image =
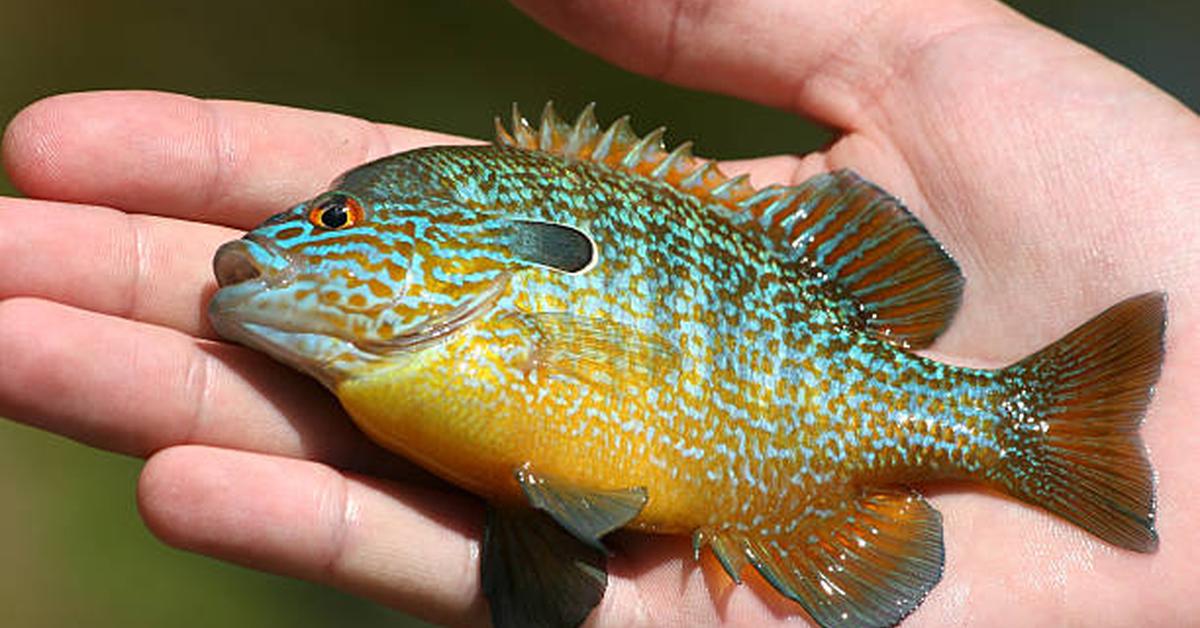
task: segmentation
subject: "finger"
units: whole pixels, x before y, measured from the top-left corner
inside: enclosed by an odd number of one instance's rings
[[[800,2],[792,0],[753,0],[746,2],[672,2],[644,3],[603,0],[564,2],[553,0],[513,0],[518,7],[577,45],[631,70],[680,85],[726,93],[804,114],[843,130],[860,127],[862,114],[885,88],[903,89],[904,67],[927,44],[945,34],[988,21],[1012,21],[1018,16],[999,3],[974,0],[932,3],[849,0],[838,2]]]
[[[211,272],[212,254],[221,243],[241,236],[241,230],[145,214],[127,214],[107,208],[23,199],[0,199],[0,218],[6,226],[0,233],[0,298],[23,296],[44,298],[77,307],[177,329],[193,336],[215,337],[203,311],[216,285]],[[783,157],[725,162],[721,166],[732,174],[753,173],[755,183],[788,182],[820,171],[817,161]]]
[[[246,348],[198,340],[176,331],[85,311],[35,299],[11,299],[0,302],[0,415],[103,448],[140,457],[176,444],[197,443],[321,460],[339,466],[395,476],[423,476],[396,457],[383,452],[359,434],[332,398],[307,378]]]
[[[100,92],[56,96],[31,105],[14,118],[4,136],[3,153],[10,177],[22,192],[38,198],[111,206],[130,212],[202,220],[247,229],[268,215],[319,191],[344,170],[381,156],[425,145],[470,143],[474,140],[419,130],[375,124],[345,116],[250,103],[206,101],[171,94],[140,92]],[[768,182],[792,181],[822,170],[818,161],[779,157],[725,163],[730,173],[754,172],[757,180]],[[219,150],[202,146],[196,135],[220,134],[227,146]]]
[[[246,228],[268,215],[321,191],[336,175],[351,167],[388,154],[428,144],[464,143],[468,140],[430,132],[373,123],[341,115],[244,102],[208,101],[172,94],[152,92],[95,92],[57,96],[34,103],[16,116],[7,129],[3,141],[3,158],[12,181],[24,194],[39,198],[110,206],[132,212],[191,219]]]
[[[483,625],[486,615],[478,584],[478,522],[482,520],[482,510],[466,495],[406,487],[343,475],[321,464],[205,447],[177,447],[158,453],[144,467],[138,489],[139,508],[149,528],[168,544],[249,566],[320,582],[399,608],[440,624]]]
[[[0,199],[0,220],[5,226],[0,232],[0,299],[22,296],[44,298],[76,307],[173,328],[191,335],[214,335],[204,314],[206,302],[215,288],[211,265],[213,253],[221,243],[241,236],[241,232],[223,227],[145,215],[132,215],[105,208],[20,199]]]

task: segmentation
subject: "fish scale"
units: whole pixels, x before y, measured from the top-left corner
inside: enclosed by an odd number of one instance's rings
[[[1002,370],[953,367],[915,355],[950,324],[964,281],[956,264],[898,200],[847,170],[821,175],[798,185],[756,189],[692,154],[690,142],[667,152],[661,129],[639,138],[624,118],[602,130],[589,107],[569,126],[548,107],[536,129],[514,111],[511,133],[497,122],[497,145],[419,148],[348,171],[325,193],[275,217],[219,251],[213,263],[221,286],[209,310],[217,331],[311,374],[331,389],[366,435],[489,501],[481,580],[497,626],[574,625],[584,620],[605,590],[603,535],[618,528],[692,536],[696,552],[711,550],[735,582],[751,567],[822,625],[893,625],[914,609],[942,575],[941,515],[908,486],[932,480],[961,479],[985,484],[1047,509],[1122,547],[1147,552],[1155,546],[1152,472],[1136,432],[1162,361],[1163,295],[1150,292],[1119,303],[1040,352]]]

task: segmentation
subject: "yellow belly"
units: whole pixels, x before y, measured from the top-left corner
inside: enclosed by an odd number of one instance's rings
[[[689,458],[674,445],[681,437],[657,420],[663,409],[651,406],[645,386],[651,383],[623,381],[619,387],[597,386],[583,375],[566,376],[538,366],[515,378],[507,365],[512,355],[499,347],[473,342],[474,333],[462,333],[449,342],[414,355],[404,363],[374,370],[339,383],[334,390],[359,427],[378,443],[409,458],[451,482],[498,503],[524,503],[524,498],[515,480],[513,471],[527,464],[535,473],[584,488],[601,489],[644,487],[650,496],[645,508],[630,526],[664,532],[688,532],[712,519],[713,492],[720,489],[703,461]]]

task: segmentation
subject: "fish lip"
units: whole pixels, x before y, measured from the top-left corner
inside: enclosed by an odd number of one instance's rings
[[[234,308],[261,290],[276,286],[289,280],[294,273],[291,259],[278,247],[269,240],[249,232],[243,238],[226,242],[218,248],[213,257],[213,271],[219,288],[210,303],[210,314],[225,312]]]
[[[257,262],[244,241],[238,240],[221,244],[213,258],[213,270],[219,288],[225,288],[256,279],[263,275],[262,265]]]
[[[250,245],[259,247],[267,251],[270,255],[270,259],[288,260],[289,258],[281,248],[272,240],[254,232],[247,232],[240,240]]]
[[[244,316],[240,308],[261,290],[267,288],[266,280],[259,278],[221,288],[209,302],[207,314],[210,324],[221,338],[261,351],[282,363],[306,373],[330,388],[345,375],[332,366],[332,357],[316,358],[296,349],[305,336],[324,338],[344,347],[353,347],[353,342],[336,334],[313,330],[302,329]]]
[[[220,336],[244,344],[253,344],[248,341],[255,335],[247,329],[247,321],[241,320],[238,314],[239,308],[259,293],[285,280],[291,264],[281,250],[269,241],[249,232],[240,239],[224,242],[214,254],[212,265],[218,288],[209,301],[207,311],[209,321]]]
[[[221,289],[261,277],[278,280],[291,266],[291,260],[287,254],[270,240],[253,233],[249,233],[239,239],[226,242],[219,247],[213,257],[213,272]]]
[[[225,316],[235,310],[236,304],[227,309],[215,298],[210,302],[209,317],[214,328],[220,336],[246,346],[262,351],[277,360],[309,375],[333,391],[339,382],[355,376],[357,367],[352,364],[339,365],[337,357],[343,351],[333,351],[323,358],[315,358],[295,348],[307,336],[327,339],[360,356],[360,365],[387,359],[400,365],[408,358],[443,342],[456,333],[493,311],[507,284],[506,280],[498,282],[479,298],[417,329],[388,341],[363,341],[346,337],[338,333],[296,328],[288,325],[279,325],[260,320],[243,320],[236,316]],[[253,281],[221,289],[226,290],[238,290],[245,286],[256,288]]]

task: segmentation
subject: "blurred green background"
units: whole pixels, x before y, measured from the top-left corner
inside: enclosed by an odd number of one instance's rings
[[[702,154],[725,157],[810,150],[824,142],[826,133],[789,116],[722,97],[678,90],[614,69],[546,33],[506,4],[479,0],[427,2],[348,0],[333,2],[130,0],[17,2],[0,0],[0,118],[6,120],[35,99],[60,92],[107,88],[152,88],[204,96],[256,100],[327,110],[479,137],[490,137],[491,118],[516,99],[532,111],[552,97],[569,115],[589,100],[599,100],[601,120],[632,111],[639,130],[670,122],[673,139],[699,138]],[[0,419],[0,626],[33,627],[388,626],[416,624],[398,613],[307,583],[258,573],[166,548],[148,534],[135,513],[134,484],[141,462],[89,449]],[[1021,0],[1010,4],[1135,69],[1195,109],[1200,109],[1200,3],[1195,0]],[[13,192],[7,181],[0,179],[0,192]]]

